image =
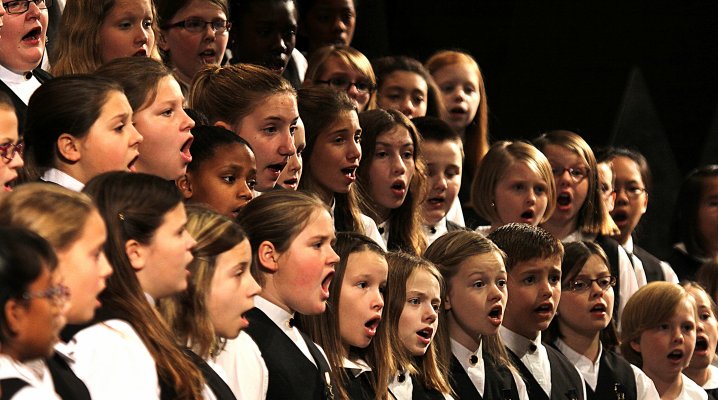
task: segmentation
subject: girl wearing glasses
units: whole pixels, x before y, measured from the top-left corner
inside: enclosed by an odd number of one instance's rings
[[[68,1],[63,11],[56,49],[50,56],[51,72],[56,76],[83,73],[92,73],[102,65],[117,58],[136,56],[143,57],[151,57],[156,60],[160,59],[156,44],[156,12],[152,0],[75,0]]]
[[[593,241],[601,245],[607,256],[611,274],[617,278],[617,287],[615,303],[614,318],[618,321],[622,309],[630,296],[638,289],[637,278],[629,258],[624,249],[614,240],[607,237],[619,232],[609,214],[600,192],[596,159],[590,146],[576,133],[564,130],[545,132],[532,142],[548,159],[553,174],[556,187],[556,207],[549,220],[540,225],[564,243],[579,241]]]
[[[586,383],[587,399],[660,399],[651,380],[638,368],[631,365],[613,351],[618,344],[617,334],[612,319],[613,310],[615,277],[611,276],[606,255],[600,246],[592,242],[573,242],[565,245],[562,266],[562,292],[557,314],[542,339],[557,348],[579,369]]]
[[[53,381],[45,366],[38,360],[51,355],[65,321],[63,313],[63,306],[68,294],[67,289],[57,283],[58,277],[53,272],[57,263],[57,259],[50,245],[38,235],[24,229],[1,227],[0,232],[0,304],[2,308],[2,317],[0,321],[0,389],[3,399],[61,399],[55,393]]]
[[[550,165],[544,154],[529,143],[502,141],[494,144],[479,165],[479,172],[474,179],[471,192],[473,208],[483,218],[490,222],[490,226],[478,226],[477,231],[485,235],[503,225],[513,222],[525,223],[535,226],[548,220],[554,211],[556,203],[556,188]]]
[[[227,0],[159,0],[155,2],[157,9],[160,29],[158,43],[163,60],[172,68],[175,76],[182,87],[183,93],[187,94],[194,75],[206,64],[221,64],[227,45],[231,24],[226,20],[229,13]]]
[[[642,217],[647,210],[649,194],[651,183],[651,172],[647,161],[644,156],[637,151],[621,148],[608,149],[606,159],[611,163],[614,173],[614,185],[615,201],[611,216],[620,230],[620,234],[614,237],[632,258],[633,265],[640,285],[657,280],[664,280],[678,283],[678,279],[675,273],[668,264],[660,260],[644,249],[635,244],[633,234]]]
[[[359,112],[376,108],[375,102],[376,78],[370,62],[362,53],[351,47],[336,45],[321,47],[314,52],[309,60],[304,82],[305,87],[320,85],[328,86],[335,90],[346,92],[352,100]]]
[[[0,92],[0,185],[3,192],[7,192],[12,191],[13,182],[18,178],[18,171],[24,164],[22,156],[23,144],[19,141],[18,130],[18,119],[15,113],[15,108],[11,100],[7,94]]]

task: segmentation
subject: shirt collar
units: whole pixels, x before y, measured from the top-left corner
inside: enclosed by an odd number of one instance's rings
[[[448,232],[446,215],[435,225],[424,225],[424,231],[428,242],[431,243],[435,240]]]
[[[512,331],[502,325],[499,329],[499,333],[506,346],[516,355],[520,358],[529,353],[534,355],[541,345],[541,331],[533,341]],[[534,351],[531,351],[532,347]]]
[[[54,183],[71,190],[77,192],[81,192],[84,188],[84,184],[66,173],[55,168],[50,168],[42,175],[41,180]]]
[[[344,358],[343,363],[343,368],[350,370],[352,374],[355,378],[363,373],[372,371],[372,369],[367,365],[365,361],[360,359],[353,360],[347,359],[349,358]]]
[[[602,346],[599,341],[599,349],[598,356],[595,362],[592,361],[587,357],[577,352],[567,345],[563,340],[559,338],[555,343],[556,346],[563,355],[573,364],[579,368],[579,370],[598,370],[602,353]],[[582,366],[585,366],[589,368],[583,368]]]
[[[468,369],[469,367],[473,367],[483,360],[482,355],[482,345],[483,341],[480,342],[478,347],[476,351],[472,352],[461,344],[453,339],[450,339],[451,344],[451,348],[453,355],[457,358],[464,369]],[[476,361],[472,363],[472,357],[476,357]]]
[[[255,296],[255,307],[265,313],[282,331],[287,332],[292,331],[292,327],[289,322],[293,317],[294,315],[285,310],[264,298],[260,296]]]

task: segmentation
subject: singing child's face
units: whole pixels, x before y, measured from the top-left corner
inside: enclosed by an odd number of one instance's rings
[[[601,196],[606,206],[606,208],[610,213],[614,208],[615,203],[614,182],[614,174],[612,164],[612,162],[609,161],[597,163],[599,183],[599,189],[601,192]]]
[[[524,223],[535,226],[542,221],[549,201],[547,191],[549,186],[542,177],[524,162],[517,161],[510,165],[504,172],[496,183],[494,197],[494,202],[499,221],[492,221],[492,226],[497,227],[513,222]]]
[[[356,19],[356,12],[353,0],[316,0],[311,8],[302,16],[306,22],[302,25],[302,30],[309,40],[310,52],[320,47],[327,45],[334,45],[349,46],[353,37]]]
[[[104,19],[99,29],[100,57],[103,64],[115,59],[134,56],[150,57],[155,45],[155,36],[153,28],[153,14],[151,0],[116,0],[114,5]]]
[[[342,342],[348,351],[350,347],[364,348],[368,346],[376,334],[382,315],[384,304],[384,290],[386,285],[388,270],[388,266],[384,256],[370,250],[351,253],[348,257],[342,285],[339,303],[339,325]]]
[[[409,132],[405,127],[396,124],[392,129],[377,136],[373,158],[369,165],[369,186],[368,191],[380,217],[384,220],[389,217],[391,210],[398,208],[402,205],[410,189],[410,185],[415,172],[415,145]]]
[[[289,93],[281,93],[268,96],[262,102],[255,106],[254,110],[232,126],[228,128],[247,141],[252,146],[256,159],[257,178],[256,191],[263,192],[272,189],[276,183],[290,156],[295,153],[293,138],[299,116],[297,106],[296,96]]]
[[[657,326],[643,331],[638,340],[630,343],[632,349],[641,354],[643,365],[643,370],[653,381],[672,382],[690,362],[694,349],[696,338],[695,304],[692,299],[686,298],[680,302],[670,319],[661,323]]]
[[[66,314],[68,322],[74,324],[86,323],[92,319],[96,309],[101,305],[97,297],[104,288],[107,277],[112,273],[112,269],[104,253],[103,249],[107,236],[105,224],[98,212],[93,210],[89,215],[77,240],[64,249],[56,249],[58,260],[58,266],[56,272],[63,278],[63,282],[69,289],[72,295],[69,301],[69,307]]]
[[[322,66],[322,73],[315,78],[316,84],[325,84],[323,82],[327,82],[332,81],[350,83],[362,83],[366,87],[371,87],[373,84],[372,80],[361,71],[353,65],[349,65],[342,59],[337,56],[329,56]],[[371,91],[367,90],[358,90],[355,85],[350,85],[344,89],[359,111],[365,110],[371,98]]]
[[[189,272],[186,268],[193,258],[191,251],[196,243],[186,229],[187,219],[184,204],[180,203],[164,215],[162,224],[158,227],[149,243],[138,245],[144,255],[136,260],[132,266],[137,270],[137,275],[143,290],[156,300],[181,292],[187,288],[187,279]]]
[[[508,289],[510,296],[507,302],[504,320],[504,326],[520,335],[532,340],[537,337],[539,332],[545,330],[549,325],[555,314],[561,295],[561,260],[558,256],[551,258],[538,258],[522,262],[516,263],[508,274]]]
[[[476,70],[466,63],[455,63],[441,68],[433,73],[433,77],[443,96],[445,109],[441,111],[441,118],[449,124],[455,131],[463,133],[466,128],[475,118],[481,100],[480,93],[480,85],[478,79],[478,74]]]
[[[409,118],[421,117],[426,115],[428,94],[428,86],[426,80],[418,74],[408,71],[395,71],[385,77],[382,85],[377,94],[377,104],[380,108],[389,109],[394,109],[399,111]]]
[[[17,152],[12,156],[15,151],[15,145],[17,145],[19,140],[18,135],[18,120],[14,111],[0,105],[0,189],[5,192],[12,191],[11,185],[18,177],[18,171],[24,164],[21,153]]]
[[[143,141],[143,137],[135,128],[132,122],[132,110],[126,97],[122,92],[113,91],[108,94],[106,102],[102,107],[99,117],[93,124],[85,136],[76,140],[81,153],[81,158],[77,164],[82,166],[82,176],[75,176],[78,180],[85,182],[102,173],[113,171],[135,171],[135,165],[139,160],[139,149]]]
[[[508,296],[507,285],[507,274],[502,258],[495,252],[472,255],[460,263],[457,272],[449,282],[449,288],[444,306],[448,313],[449,330],[451,337],[469,349],[478,349],[480,335],[496,335],[502,322]]]
[[[614,289],[610,286],[606,289],[601,289],[596,282],[591,282],[586,290],[580,289],[575,284],[576,290],[571,290],[568,286],[564,285],[562,293],[562,300],[558,305],[558,320],[561,331],[564,335],[580,335],[584,337],[591,337],[607,327],[611,320],[614,303]],[[598,255],[590,255],[580,272],[572,281],[579,282],[586,280],[592,280],[611,276],[609,269],[603,260]]]
[[[618,156],[613,159],[612,163],[615,174],[615,183],[614,188],[616,192],[615,206],[611,213],[612,218],[621,231],[621,238],[628,238],[636,227],[647,209],[648,197],[638,164],[630,158],[623,156]]]
[[[215,270],[210,285],[210,289],[207,295],[207,308],[216,334],[223,338],[234,338],[238,336],[240,331],[247,327],[249,323],[243,315],[254,307],[254,296],[260,293],[260,287],[251,275],[250,270],[252,255],[249,241],[245,239],[234,247],[218,255],[215,262]]]
[[[406,349],[414,356],[423,356],[431,343],[438,327],[438,311],[441,305],[440,287],[436,277],[426,270],[417,268],[411,274],[406,284],[406,298],[402,312],[399,319],[399,337]]]
[[[312,177],[321,191],[332,196],[336,193],[348,193],[351,186],[356,180],[356,171],[360,162],[362,151],[359,143],[361,138],[361,129],[356,111],[341,112],[334,123],[316,137],[316,143],[309,160]]]
[[[328,212],[323,209],[317,209],[311,216],[307,225],[294,239],[287,250],[275,257],[278,268],[274,274],[273,281],[274,288],[282,299],[281,307],[290,312],[296,312],[307,315],[315,315],[324,312],[329,295],[329,286],[334,274],[334,266],[340,259],[331,246],[335,238],[333,222]]]
[[[184,99],[179,85],[173,76],[167,76],[158,81],[156,95],[151,104],[144,104],[134,115],[135,128],[143,135],[144,139],[139,148],[140,156],[136,164],[137,171],[159,176],[168,180],[174,180],[185,174],[187,165],[191,160],[190,148],[193,138],[190,130],[195,126],[194,121],[183,111],[183,103]]]
[[[582,157],[573,151],[565,147],[553,144],[549,144],[544,147],[543,152],[546,156],[553,170],[557,193],[557,204],[550,220],[563,225],[569,225],[575,228],[578,222],[578,214],[582,207],[588,194],[589,180],[588,173],[589,175],[588,167]]]
[[[254,154],[244,143],[233,143],[217,149],[212,157],[207,159],[199,166],[199,170],[194,172],[188,171],[187,176],[191,186],[191,196],[189,200],[192,203],[204,204],[221,214],[235,219],[239,212],[253,197],[253,191],[256,181],[256,171]]]
[[[448,140],[443,142],[432,141],[422,141],[422,155],[428,167],[428,176],[427,183],[428,193],[425,200],[422,204],[421,213],[426,223],[433,226],[446,216],[453,204],[461,186],[462,156],[461,143],[458,141]]]
[[[293,140],[296,151],[294,155],[289,158],[288,162],[282,171],[277,181],[277,185],[290,190],[297,190],[299,182],[301,178],[303,165],[302,153],[306,147],[305,127],[300,117],[298,120]]]
[[[707,368],[712,362],[715,356],[716,348],[718,340],[718,323],[710,299],[705,291],[692,286],[686,288],[696,302],[697,310],[696,341],[695,349],[690,364],[690,368]]]

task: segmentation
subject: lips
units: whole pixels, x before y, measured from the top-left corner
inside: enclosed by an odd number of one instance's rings
[[[13,183],[17,178],[17,173],[15,173],[13,177],[6,181],[3,186],[3,191],[6,192],[11,192],[13,189]]]
[[[201,58],[203,62],[207,64],[216,63],[217,61],[217,53],[215,49],[209,48],[210,49],[206,49],[200,53],[199,52],[199,57]]]
[[[403,199],[406,194],[406,187],[407,187],[405,182],[400,180],[396,180],[391,186],[391,190],[393,195],[398,198]]]
[[[281,57],[271,58],[265,61],[263,65],[269,69],[275,72],[280,73],[285,69],[287,64],[288,58],[285,54]]]
[[[467,115],[467,111],[464,107],[458,106],[450,109],[449,110],[450,115],[453,117],[463,117],[466,113]]]
[[[374,337],[376,334],[377,329],[381,320],[381,316],[375,316],[369,320],[364,324],[365,328],[365,333],[370,337]]]
[[[295,177],[291,178],[290,178],[283,181],[282,184],[285,187],[293,189],[297,189],[296,188],[298,184],[298,179]]]
[[[322,292],[322,300],[324,301],[328,299],[329,297],[329,287],[334,275],[334,271],[331,271],[324,279],[321,286]]]
[[[39,42],[41,38],[42,34],[42,28],[38,26],[31,29],[28,33],[23,36],[21,40],[24,42],[28,42],[32,45],[37,45]]]
[[[144,48],[139,50],[134,53],[133,52],[133,56],[138,57],[147,57],[147,52]]]
[[[590,309],[591,316],[592,315],[596,317],[602,317],[606,315],[607,308],[605,304],[599,303],[595,305]]]
[[[421,343],[427,346],[430,344],[433,334],[433,328],[429,327],[423,329],[416,332],[420,342]]]
[[[532,210],[527,210],[520,214],[520,218],[522,222],[529,223],[529,224],[534,221],[535,216],[535,212]]]
[[[534,312],[545,318],[547,317],[549,318],[553,317],[553,306],[549,303],[543,303],[534,309]]]
[[[279,163],[271,164],[267,166],[267,169],[278,177],[281,172],[285,167],[287,163],[286,164],[286,161]]]
[[[567,192],[563,192],[558,194],[557,199],[557,208],[560,210],[564,211],[570,209],[572,201],[572,195]]]
[[[501,325],[502,321],[503,312],[503,308],[502,305],[498,304],[491,308],[488,314],[489,320],[491,323],[497,327]]]
[[[183,145],[180,150],[180,153],[184,162],[186,163],[190,163],[192,161],[192,157],[190,152],[190,148],[193,141],[193,137],[190,137]]]
[[[356,174],[357,166],[352,166],[350,167],[342,168],[341,171],[343,174],[346,180],[350,182],[350,183],[355,181],[356,179]]]
[[[698,336],[696,339],[695,348],[694,352],[699,353],[703,353],[707,351],[708,347],[708,341],[706,337],[702,336]]]
[[[684,357],[684,353],[683,351],[678,349],[679,350],[674,350],[667,355],[667,357],[671,362],[676,363],[680,362],[683,358]]]
[[[624,210],[618,210],[614,209],[614,212],[610,215],[612,215],[612,218],[616,224],[620,226],[625,224],[626,223],[628,219],[628,215],[626,211]]]
[[[131,172],[136,172],[136,168],[135,165],[139,158],[139,154],[138,153],[127,165],[127,169]]]

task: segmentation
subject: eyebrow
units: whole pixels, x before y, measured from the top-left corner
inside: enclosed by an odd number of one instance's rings
[[[414,146],[414,145],[413,141],[409,142],[406,142],[402,144],[399,145],[399,147],[407,147]],[[377,140],[376,145],[381,145],[389,147],[393,147],[393,145],[385,142],[378,141]]]

